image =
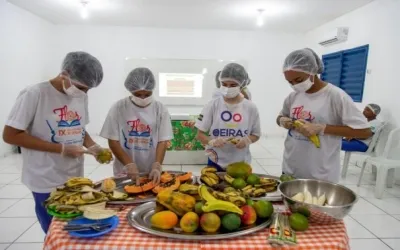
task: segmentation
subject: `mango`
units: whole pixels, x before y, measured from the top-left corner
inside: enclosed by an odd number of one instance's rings
[[[177,225],[178,223],[178,218],[176,214],[170,211],[163,211],[153,214],[150,220],[152,226],[156,228],[163,229],[171,229]]]
[[[238,178],[247,179],[247,178],[251,173],[252,175],[252,169],[250,165],[244,162],[237,162],[229,165],[228,165],[226,170],[228,175],[234,178]]]
[[[213,213],[204,213],[200,218],[200,225],[202,229],[206,232],[211,233],[215,233],[219,229],[221,225],[221,221],[219,216],[217,214]]]
[[[196,213],[192,212],[188,212],[181,218],[180,222],[180,226],[183,231],[189,233],[191,233],[197,230],[199,226],[199,217]]]
[[[241,216],[241,220],[242,224],[247,225],[251,225],[255,223],[257,219],[257,215],[255,210],[252,206],[248,205],[244,205],[246,206],[241,207],[242,212],[243,210],[243,215]]]

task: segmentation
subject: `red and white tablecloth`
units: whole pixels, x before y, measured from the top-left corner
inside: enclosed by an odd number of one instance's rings
[[[67,232],[62,230],[66,222],[60,220],[54,219],[51,225],[44,244],[44,250],[124,250],[128,249],[143,250],[240,250],[260,250],[279,249],[308,250],[349,250],[349,240],[344,223],[340,222],[328,225],[311,225],[306,232],[296,232],[298,244],[293,246],[286,246],[279,248],[273,248],[268,242],[268,228],[256,233],[231,239],[207,241],[187,241],[164,238],[155,236],[141,232],[129,225],[126,216],[131,208],[127,207],[125,210],[118,213],[120,223],[116,229],[110,233],[101,237],[92,239],[83,239],[71,237]]]

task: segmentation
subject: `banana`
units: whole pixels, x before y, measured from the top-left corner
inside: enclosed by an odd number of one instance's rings
[[[228,201],[229,197],[228,195],[221,192],[215,191],[213,191],[212,194],[215,198],[226,201]]]
[[[220,180],[217,174],[211,172],[207,172],[203,175],[205,175],[210,178],[214,180],[218,183],[219,183],[219,179]]]
[[[232,184],[232,183],[234,180],[235,179],[227,174],[225,175],[224,176],[224,180],[230,184]]]
[[[244,192],[248,190],[250,190],[254,187],[252,185],[248,185],[242,189],[243,192],[244,190]]]
[[[81,177],[73,177],[66,181],[65,186],[70,187],[82,186],[84,185],[93,186],[93,182],[90,179]]]
[[[240,196],[239,193],[235,192],[228,192],[230,193],[226,193],[226,195],[234,197],[239,196]]]
[[[277,183],[277,181],[273,179],[269,178],[261,178],[260,180],[260,184],[257,184],[261,186],[272,185],[276,185]],[[256,184],[255,186],[257,186]]]
[[[316,148],[320,148],[320,141],[318,135],[315,135],[308,137],[310,141],[314,144]],[[299,127],[303,126],[303,123],[297,120],[295,122],[294,120],[293,126],[295,127]]]
[[[258,197],[266,194],[266,190],[262,188],[257,188],[259,189],[254,190],[252,194],[254,197]]]
[[[181,185],[180,184],[179,190],[180,192],[188,194],[194,195],[198,194],[198,187],[199,186],[195,185],[185,183]]]
[[[207,186],[204,185],[200,185],[198,191],[200,197],[204,200],[208,202],[211,201],[213,201],[217,200],[208,190]]]
[[[225,193],[234,192],[237,190],[232,187],[227,187],[225,188],[224,188],[223,192]]]
[[[212,167],[208,167],[208,166],[204,168],[201,170],[201,175],[203,175],[208,172],[211,172],[216,173],[217,171],[217,169]]]
[[[229,196],[229,202],[233,203],[234,204],[239,207],[240,207],[246,204],[246,202],[245,198],[244,198],[240,196]]]
[[[235,213],[236,213],[242,216],[243,212],[239,207],[232,203],[227,201],[217,200],[213,201],[210,201],[203,205],[202,208],[203,212],[221,211],[222,210],[223,211]]]
[[[217,184],[215,180],[208,177],[209,176],[203,175],[202,174],[201,179],[205,184],[206,184],[211,187],[212,186],[216,184]]]

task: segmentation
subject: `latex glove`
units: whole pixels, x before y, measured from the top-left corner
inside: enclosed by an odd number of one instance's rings
[[[210,140],[208,143],[209,145],[213,147],[220,148],[224,146],[226,142],[226,140],[220,137],[218,137],[218,138]]]
[[[304,124],[302,126],[296,127],[296,131],[307,137],[309,137],[315,135],[323,135],[326,127],[326,125],[320,124],[311,123],[307,121],[303,120],[299,120]]]
[[[124,166],[124,167],[127,173],[127,176],[131,178],[131,179],[136,185],[140,185],[140,178],[138,168],[136,164],[135,163],[131,163]]]
[[[241,149],[242,149],[249,146],[252,143],[251,139],[247,136],[243,137],[242,137],[236,145],[236,148]]]
[[[85,152],[84,148],[81,146],[76,145],[62,144],[62,148],[61,155],[65,157],[76,158],[77,158],[83,155]]]
[[[154,181],[152,182],[156,185],[158,185],[160,181],[161,175],[161,164],[157,162],[156,162],[152,164],[152,168],[150,173],[149,176],[150,179]]]
[[[293,120],[291,118],[287,117],[281,117],[279,120],[279,122],[280,126],[285,128],[287,129],[291,129],[293,126]]]
[[[109,164],[113,159],[112,157],[112,153],[110,149],[103,148],[99,145],[98,144],[94,144],[94,145],[88,148],[87,151],[89,153],[93,155],[99,163],[104,164]],[[105,151],[109,151],[111,155],[111,159],[108,161],[104,162],[100,160],[98,156]]]

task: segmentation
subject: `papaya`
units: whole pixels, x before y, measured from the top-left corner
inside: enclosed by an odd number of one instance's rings
[[[163,211],[153,214],[150,220],[152,226],[156,228],[163,229],[171,229],[177,225],[178,223],[178,218],[176,214],[170,211]]]
[[[161,183],[165,183],[171,181],[174,177],[173,175],[167,172],[162,172],[161,177],[160,179]]]
[[[157,185],[157,186],[152,189],[153,192],[157,194],[158,193],[164,190],[177,190],[179,188],[180,184],[180,180],[175,178],[170,181],[165,183],[161,183]]]
[[[179,179],[181,183],[183,183],[190,180],[192,177],[192,172],[186,172],[179,174],[175,175],[176,178]]]
[[[189,195],[178,192],[171,190],[164,190],[157,194],[156,201],[165,207],[179,216],[183,216],[185,213],[189,212],[194,211],[194,209],[196,202],[195,198]]]
[[[140,185],[133,185],[135,184],[125,186],[124,189],[127,193],[136,194],[146,192],[152,190],[155,186],[153,183],[153,181],[147,178],[143,177],[141,178],[140,179]]]
[[[228,175],[234,178],[240,178],[247,179],[248,176],[252,173],[252,169],[250,165],[245,162],[237,162],[235,163],[229,164],[226,169]]]

